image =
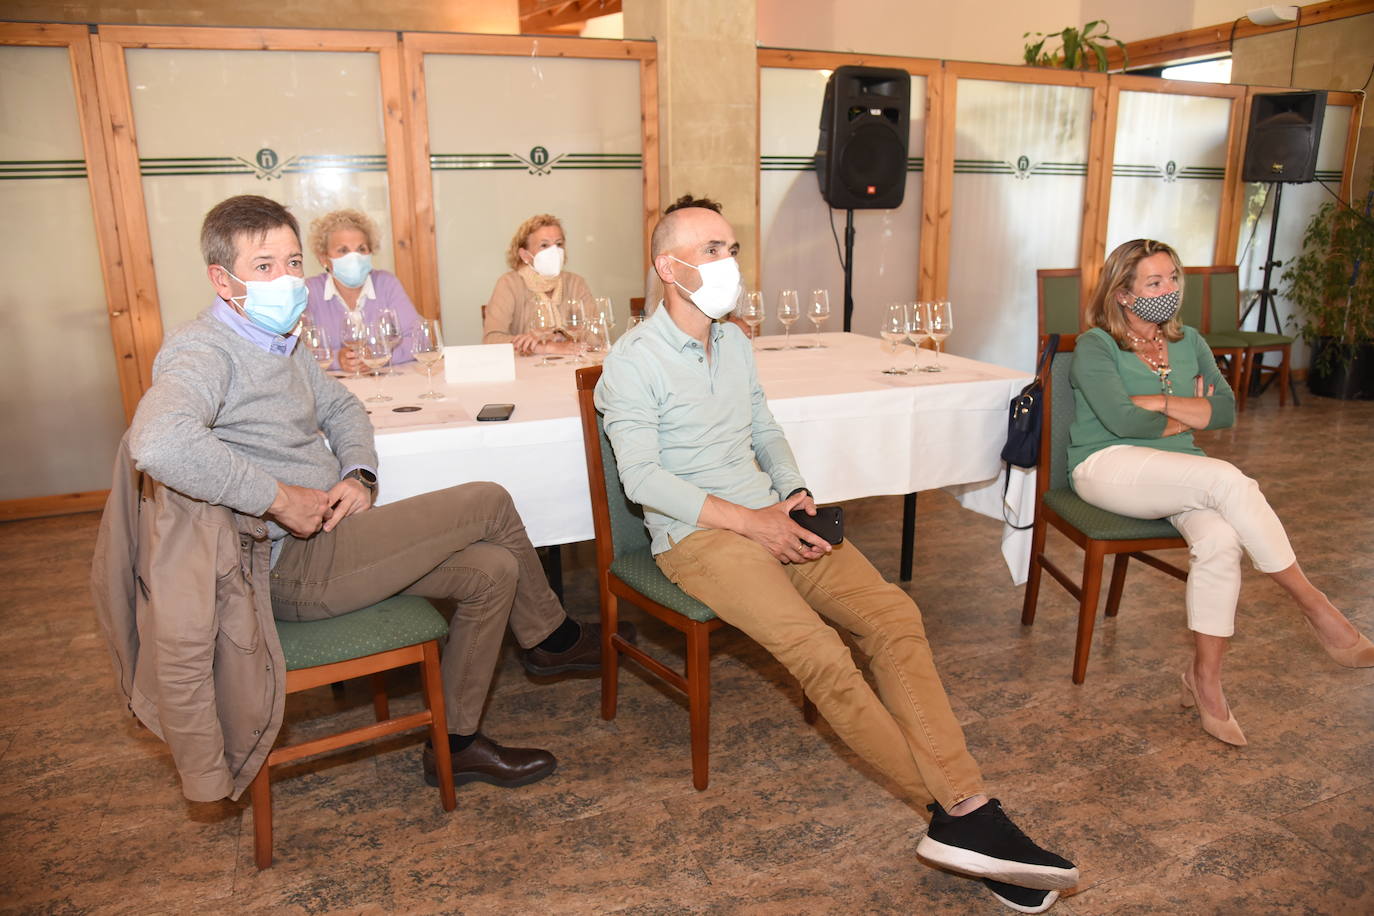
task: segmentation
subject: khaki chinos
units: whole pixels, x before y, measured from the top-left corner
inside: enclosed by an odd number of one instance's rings
[[[306,621],[342,615],[401,593],[457,601],[442,657],[442,677],[450,731],[460,735],[477,732],[507,624],[521,647],[531,648],[552,633],[567,616],[550,587],[509,494],[496,483],[471,483],[372,508],[343,520],[332,532],[320,532],[306,540],[287,536],[271,575],[273,614],[281,620]]]
[[[694,532],[655,558],[666,576],[768,650],[801,682],[802,687],[837,733],[852,749],[894,781],[912,801],[924,807],[932,798],[946,808],[983,791],[980,771],[967,749],[936,670],[917,606],[904,589],[885,581],[858,549],[846,541],[818,561],[783,565],[758,543],[729,531],[714,529]],[[877,695],[855,664],[851,650],[826,620],[851,634],[867,656],[877,684]]]

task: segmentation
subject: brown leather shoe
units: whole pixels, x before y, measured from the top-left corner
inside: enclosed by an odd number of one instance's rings
[[[556,771],[557,761],[553,754],[546,750],[530,748],[515,748],[501,746],[479,733],[467,748],[452,754],[453,784],[457,786],[470,782],[479,781],[502,787],[515,787],[530,784],[546,777]],[[439,783],[433,748],[427,745],[423,751],[422,763],[424,780],[428,786],[437,787]]]
[[[577,641],[568,649],[557,654],[535,647],[522,652],[522,663],[527,672],[535,675],[544,676],[576,671],[599,671],[601,666],[601,624],[597,622],[580,622],[581,633]],[[619,621],[617,629],[618,635],[632,643],[637,639],[634,625],[625,621]]]

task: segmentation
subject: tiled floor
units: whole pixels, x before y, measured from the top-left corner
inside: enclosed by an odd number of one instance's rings
[[[821,726],[803,724],[796,684],[756,646],[728,630],[715,637],[711,787],[698,793],[690,785],[685,712],[680,702],[631,671],[623,674],[619,718],[601,721],[595,678],[534,684],[507,653],[484,725],[500,741],[548,746],[561,760],[554,777],[522,789],[463,786],[456,811],[446,816],[419,777],[419,738],[397,738],[365,750],[299,765],[276,784],[276,867],[261,873],[253,867],[251,817],[241,803],[186,803],[163,745],[133,724],[113,695],[110,661],[92,616],[87,570],[97,518],[87,515],[0,525],[0,909],[23,912],[588,913],[1007,913],[979,884],[920,865],[913,856],[924,822]],[[1374,913],[1374,669],[1350,671],[1328,662],[1274,585],[1247,569],[1239,627],[1229,658],[1228,694],[1252,744],[1238,750],[1215,742],[1177,702],[1175,684],[1188,652],[1180,583],[1145,568],[1133,570],[1119,619],[1099,622],[1086,684],[1069,682],[1075,609],[1068,595],[1047,579],[1036,626],[1019,625],[1021,590],[1012,586],[997,553],[999,526],[932,492],[920,496],[917,574],[913,585],[948,688],[991,787],[1029,834],[1080,863],[1084,881],[1055,913]],[[1374,406],[1305,398],[1303,407],[1279,409],[1272,391],[1245,413],[1239,429],[1204,436],[1211,453],[1235,460],[1261,481],[1314,581],[1374,634]],[[895,576],[900,500],[883,497],[848,506],[850,538]],[[339,701],[326,689],[291,698],[287,721],[298,734],[318,722],[366,721],[372,710],[363,685],[351,685]],[[568,557],[569,606],[584,618],[595,613],[589,551],[583,547]],[[676,648],[675,633],[641,619],[643,640]],[[396,709],[417,705],[414,678],[395,683]],[[1077,552],[1051,533],[1053,552],[1076,569]]]

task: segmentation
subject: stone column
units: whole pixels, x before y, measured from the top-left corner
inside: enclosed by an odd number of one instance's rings
[[[747,287],[757,284],[759,257],[757,246],[758,169],[758,87],[756,57],[756,0],[623,0],[625,38],[654,38],[658,45],[658,70],[661,207],[686,193],[720,200],[742,246],[740,264]]]

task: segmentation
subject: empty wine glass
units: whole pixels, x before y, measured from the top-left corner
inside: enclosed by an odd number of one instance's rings
[[[393,354],[402,341],[402,335],[399,317],[394,309],[387,307],[380,310],[378,314],[377,324],[384,334],[389,348]],[[393,365],[385,374],[393,377],[396,373]]]
[[[574,344],[574,354],[571,365],[583,365],[586,361],[583,357],[583,351],[589,317],[580,299],[571,298],[564,301],[563,306],[563,331]]]
[[[594,305],[591,315],[593,319],[599,320],[603,324],[608,341],[615,324],[615,315],[611,298],[607,296],[596,296],[593,301]]]
[[[435,319],[421,318],[412,333],[413,337],[412,356],[425,367],[429,385],[428,391],[419,395],[421,399],[444,399],[445,395],[434,390],[432,374],[435,365],[442,359],[444,347],[440,323]]]
[[[947,300],[928,302],[929,320],[927,329],[928,335],[935,343],[936,356],[935,365],[929,370],[935,372],[944,371],[944,367],[940,365],[941,344],[953,331],[952,307],[951,302]]]
[[[821,348],[825,347],[820,338],[821,329],[826,320],[830,317],[831,313],[828,291],[827,289],[814,289],[812,293],[812,298],[807,313],[807,317],[815,327],[816,331],[815,348]]]
[[[361,370],[362,364],[360,356],[361,344],[366,335],[366,324],[361,309],[354,311],[347,311],[342,332],[341,349],[339,358],[341,369],[343,361],[343,351],[347,350],[350,356],[356,359],[351,377],[356,380],[361,377]]]
[[[790,328],[801,316],[797,290],[785,289],[781,291],[776,315],[780,323],[784,324],[785,332],[785,337],[782,349],[790,349]]]
[[[925,301],[911,303],[909,330],[908,336],[915,347],[916,361],[913,365],[913,370],[922,372],[935,371],[932,367],[918,367],[921,344],[930,337],[929,331],[930,313],[930,303]]]
[[[367,398],[368,402],[384,402],[393,400],[383,390],[383,373],[378,371],[389,362],[391,353],[384,327],[380,322],[368,325],[360,342],[359,355],[363,364],[373,371],[377,384],[377,390],[375,394]]]
[[[527,330],[536,338],[537,344],[541,347],[545,347],[551,342],[554,335],[558,330],[561,322],[558,310],[552,303],[538,303],[530,315]],[[545,367],[555,365],[546,350],[536,367]]]
[[[584,349],[588,360],[593,363],[600,363],[605,357],[610,348],[610,328],[606,321],[600,316],[594,316],[587,324]]]
[[[321,369],[325,371],[331,363],[334,355],[329,342],[328,336],[323,328],[313,324],[302,326],[300,336],[301,342],[308,350]]]
[[[907,338],[910,325],[909,310],[906,303],[889,303],[884,313],[880,329],[880,334],[892,356],[892,364],[890,368],[883,370],[883,374],[896,375],[907,375],[910,370],[898,368],[897,359],[900,350],[901,342]]]
[[[736,310],[737,316],[749,326],[751,342],[757,337],[758,330],[765,317],[765,309],[763,295],[758,289],[746,292]]]

